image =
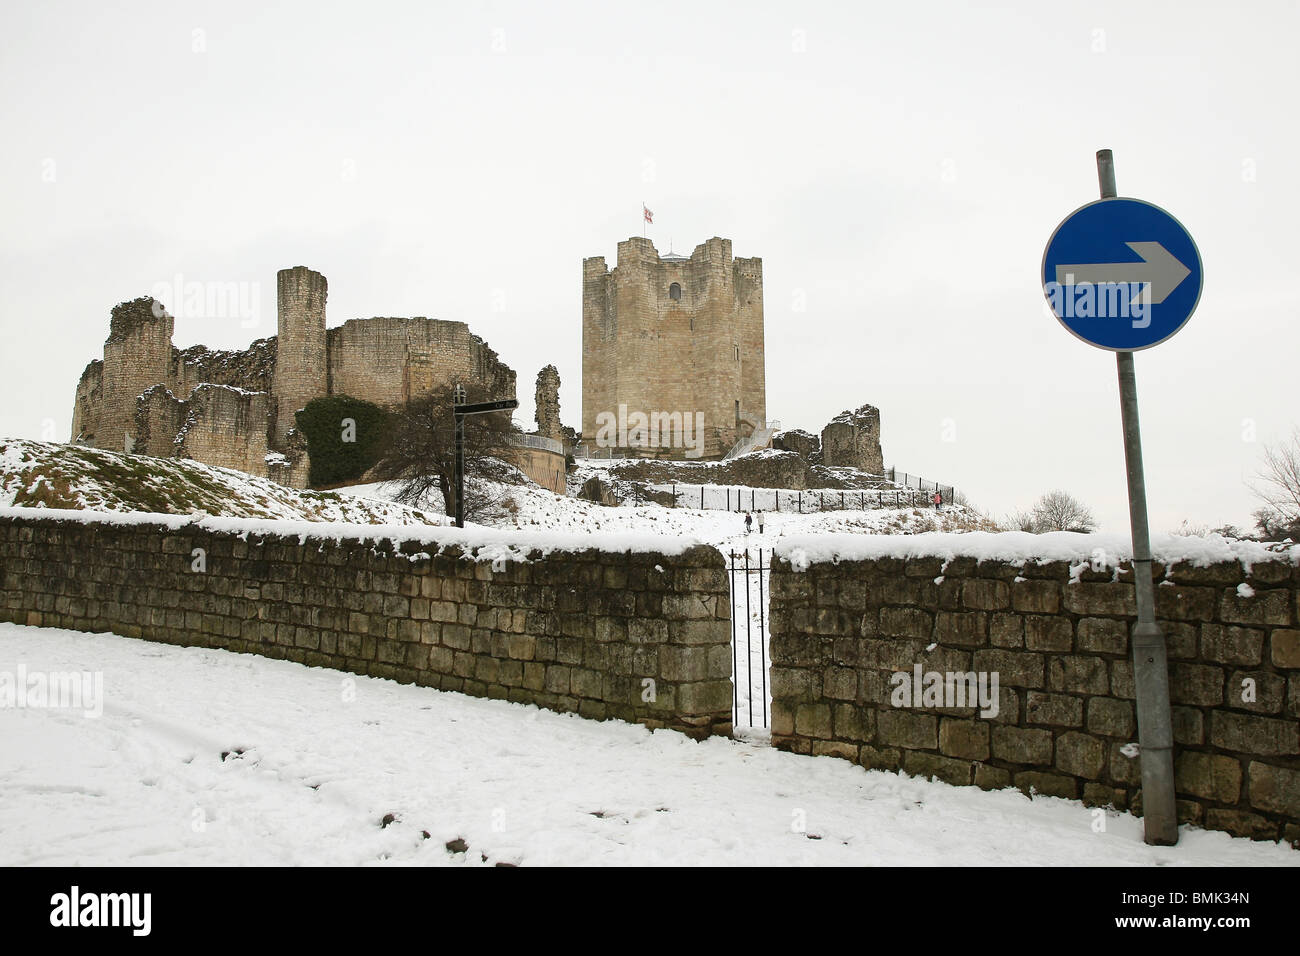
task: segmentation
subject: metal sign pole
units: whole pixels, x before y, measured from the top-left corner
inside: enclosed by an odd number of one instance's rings
[[[487,414],[495,412],[512,410],[518,407],[518,400],[508,399],[466,404],[466,391],[463,385],[457,383],[453,390],[453,412],[455,424],[455,456],[454,481],[456,492],[455,527],[464,528],[464,479],[465,473],[464,450],[464,426],[465,418],[471,415]]]
[[[456,496],[455,517],[455,527],[464,528],[464,416],[458,411],[454,411],[455,425],[455,492]]]
[[[1155,620],[1151,553],[1133,352],[1117,350],[1116,355],[1127,475],[1137,613],[1137,622],[1132,632],[1132,644],[1143,800],[1142,805],[1145,843],[1153,845],[1175,845],[1178,837],[1172,750],[1173,746],[1166,643],[1162,632]],[[1104,148],[1096,154],[1101,199],[1117,197],[1112,151]]]

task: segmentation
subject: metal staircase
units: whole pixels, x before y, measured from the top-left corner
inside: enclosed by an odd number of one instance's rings
[[[770,447],[772,438],[781,428],[781,423],[777,421],[767,421],[760,425],[756,423],[750,435],[740,438],[723,456],[724,460],[735,458],[753,451]]]

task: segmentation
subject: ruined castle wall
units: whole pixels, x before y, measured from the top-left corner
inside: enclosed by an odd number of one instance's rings
[[[538,374],[535,391],[535,420],[538,427],[536,432],[542,436],[559,440],[563,436],[558,393],[560,384],[560,377],[554,365],[546,365]]]
[[[172,347],[173,319],[146,297],[114,307],[103,359],[90,362],[77,385],[71,437],[99,447],[165,456],[184,455],[204,463],[240,469],[297,487],[307,486],[307,451],[294,430],[295,412],[314,399],[340,393],[392,407],[439,386],[461,381],[480,385],[495,398],[515,397],[515,374],[465,323],[416,318],[356,319],[326,333],[327,282],[324,276],[300,265],[277,274],[278,336],[256,340],[245,350],[211,350],[199,344],[182,350]]]
[[[177,454],[176,439],[184,425],[189,411],[188,402],[177,398],[165,385],[155,385],[143,393],[138,400],[135,418],[135,453],[158,457],[173,457]]]
[[[273,421],[274,401],[266,392],[245,392],[228,386],[202,385],[195,389],[188,401],[186,418],[178,432],[177,457],[188,457],[210,465],[233,468],[258,475],[267,475],[268,433]]]
[[[95,446],[117,451],[131,451],[134,441],[134,423],[137,398],[151,386],[168,381],[171,367],[173,319],[159,307],[155,316],[155,300],[147,297],[120,304],[113,309],[110,324],[110,334],[105,343],[102,379],[102,408],[95,440]]]
[[[855,411],[842,413],[824,427],[821,438],[822,458],[823,464],[830,467],[854,467],[875,475],[884,473],[879,410],[873,406],[865,405]]]
[[[72,418],[71,440],[75,442],[79,440],[94,446],[100,432],[103,409],[103,360],[96,359],[91,361],[84,370],[77,387]]]
[[[330,395],[348,395],[393,408],[439,387],[460,382],[479,382],[496,398],[515,398],[515,372],[501,363],[497,355],[481,338],[472,334],[464,322],[417,318],[375,318],[349,321],[328,331]]]
[[[248,391],[272,392],[274,385],[274,378],[277,350],[277,337],[256,340],[245,350],[212,350],[198,344],[183,350],[173,349],[171,378],[166,382],[177,396],[186,397],[200,384],[228,385]]]
[[[762,260],[758,258],[734,259],[733,274],[734,305],[739,332],[740,356],[740,397],[742,410],[752,416],[760,428],[766,419],[764,316],[762,273]]]
[[[616,409],[615,398],[619,386],[618,369],[614,359],[613,344],[617,335],[618,323],[611,299],[612,277],[603,256],[584,259],[583,267],[582,300],[583,304],[582,333],[583,338],[580,430],[587,443],[594,441],[596,433],[596,417],[602,410]]]
[[[328,394],[326,335],[325,329],[326,315],[327,282],[324,276],[304,266],[279,271],[277,278],[277,312],[278,334],[274,389],[278,404],[274,432],[275,441],[280,444],[294,424],[294,414],[311,400]]]

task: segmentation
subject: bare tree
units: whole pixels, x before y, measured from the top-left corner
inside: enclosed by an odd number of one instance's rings
[[[1286,530],[1300,525],[1300,427],[1293,429],[1290,439],[1265,447],[1263,464],[1251,489],[1264,506],[1255,515],[1260,528],[1268,536],[1280,530]]]
[[[375,469],[377,478],[398,483],[397,501],[415,506],[427,506],[435,491],[440,496],[447,516],[455,514],[455,429],[451,386],[444,386],[410,402],[395,415],[392,435]],[[465,519],[482,517],[497,499],[484,479],[497,476],[495,455],[508,445],[509,436],[513,431],[509,411],[470,416],[465,419]],[[480,386],[466,385],[467,401],[471,403],[495,399]]]
[[[1062,490],[1055,490],[1042,495],[1032,508],[1032,515],[1035,531],[1040,533],[1051,531],[1069,531],[1088,532],[1096,530],[1097,522],[1090,510],[1082,503]]]
[[[1032,513],[1024,509],[1016,509],[1006,516],[1000,523],[1004,530],[1029,532],[1033,534],[1036,530],[1035,520]]]

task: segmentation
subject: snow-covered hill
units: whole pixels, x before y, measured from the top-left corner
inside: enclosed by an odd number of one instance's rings
[[[301,491],[235,470],[204,465],[194,461],[123,454],[81,446],[16,439],[0,439],[0,506],[38,507],[123,512],[134,511],[168,514],[200,513],[228,517],[257,517],[298,520],[417,525],[444,523],[439,513],[429,514],[388,501],[327,492]]]
[[[396,486],[384,483],[361,484],[325,492],[297,490],[235,470],[204,465],[193,461],[123,454],[81,446],[12,439],[0,441],[0,506],[12,506],[246,517],[369,524],[447,524],[441,497],[435,494],[415,508],[396,502]],[[929,508],[871,507],[800,514],[787,511],[762,513],[756,512],[747,537],[743,512],[670,506],[626,500],[614,508],[570,496],[558,496],[513,473],[500,480],[481,483],[490,506],[473,523],[504,529],[688,536],[720,544],[746,539],[751,546],[768,546],[784,535],[829,533],[916,534],[931,531],[988,530],[987,521],[961,507]],[[704,485],[706,501],[712,505],[748,494],[750,488]],[[589,463],[578,477],[601,473],[601,464]]]

